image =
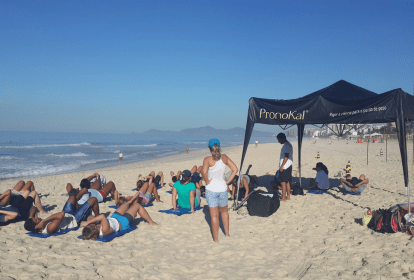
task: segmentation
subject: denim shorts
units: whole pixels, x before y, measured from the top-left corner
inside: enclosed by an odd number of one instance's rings
[[[66,202],[62,211],[66,213],[70,214],[74,216],[76,221],[78,224],[82,221],[85,221],[89,215],[93,214],[92,213],[91,205],[87,202],[86,202],[77,209],[76,210],[76,206],[70,202]]]
[[[228,204],[228,193],[227,191],[221,192],[215,192],[207,190],[206,190],[205,194],[207,202],[210,208],[211,207],[226,207]]]

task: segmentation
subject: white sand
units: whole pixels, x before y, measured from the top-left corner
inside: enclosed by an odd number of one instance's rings
[[[305,139],[302,152],[302,175],[306,183],[316,175],[312,169],[318,161],[322,161],[328,167],[332,186],[339,186],[338,179],[334,176],[350,159],[353,177],[363,173],[370,179],[369,185],[361,196],[344,195],[335,188],[322,195],[292,196],[292,200],[282,204],[278,211],[268,218],[241,216],[234,212],[230,213],[230,238],[225,238],[223,231],[219,233],[219,244],[214,243],[211,238],[206,200],[202,200],[203,209],[192,215],[176,216],[159,213],[158,210],[171,208],[171,195],[165,193],[171,180],[169,172],[190,168],[194,165],[201,165],[203,158],[209,154],[207,149],[145,162],[83,172],[24,179],[33,181],[49,214],[60,212],[67,198],[63,195],[68,181],[77,186],[81,179],[96,171],[114,182],[121,193],[131,195],[138,174],[148,174],[151,170],[164,171],[166,187],[159,191],[163,203],[154,202],[154,206],[146,208],[152,218],[160,226],[150,226],[142,221],[136,230],[107,243],[78,240],[81,230],[45,239],[28,237],[21,222],[0,228],[0,279],[80,279],[114,278],[127,279],[283,279],[401,279],[414,278],[414,241],[409,241],[410,236],[402,233],[384,234],[373,232],[360,223],[366,209],[388,208],[392,205],[406,201],[401,161],[397,141],[388,142],[388,162],[385,162],[385,144],[369,144],[369,166],[366,165],[366,144],[318,140],[316,144]],[[281,144],[259,144],[258,149],[251,145],[247,152],[244,171],[252,163],[250,174],[258,175],[261,188],[270,187],[271,176],[264,175],[268,172],[274,173],[277,167]],[[236,164],[240,164],[242,147],[223,148],[223,150]],[[0,192],[13,187],[18,180],[0,181]],[[412,142],[408,144],[410,180],[413,181],[412,154]],[[107,207],[113,202],[100,203],[101,214],[111,212],[115,210]],[[294,176],[297,168],[297,143],[293,143],[294,149]],[[380,148],[384,149],[384,156],[379,156]],[[321,156],[320,160],[315,159],[319,150]]]

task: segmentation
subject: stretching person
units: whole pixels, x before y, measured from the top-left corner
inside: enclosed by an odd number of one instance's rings
[[[147,181],[139,180],[137,182],[137,189],[140,194],[139,197],[140,197],[144,200],[138,202],[142,205],[150,203],[155,199],[158,202],[162,202],[159,197],[157,189],[156,184],[152,182],[152,178],[150,175],[147,183]]]
[[[54,214],[43,220],[36,215],[32,218],[25,221],[24,227],[27,231],[36,232],[47,233],[51,233],[59,231],[63,229],[73,228],[78,226],[80,222],[85,220],[90,215],[93,210],[95,216],[99,215],[99,207],[97,199],[94,197],[91,198],[76,210],[76,195],[70,195],[61,212]]]
[[[99,179],[92,183],[89,181],[89,177],[82,180],[80,185],[81,189],[76,195],[77,203],[78,205],[82,205],[91,197],[96,197],[99,203],[103,202],[110,193],[113,199],[114,197],[114,192],[116,189],[115,184],[111,181],[107,183],[104,183],[102,189]],[[79,191],[73,188],[72,184],[68,183],[66,189],[68,194],[74,191],[76,192]]]
[[[170,171],[170,174],[172,178],[172,182],[174,182],[172,183],[169,183],[170,188],[171,186],[172,188],[174,184],[172,184],[178,181],[179,179],[180,181],[180,176],[182,175],[182,171],[178,171],[176,176],[173,171]]]
[[[21,219],[25,220],[29,217],[32,206],[34,204],[39,212],[40,216],[46,213],[43,209],[38,193],[34,189],[33,183],[29,180],[26,184],[24,181],[19,181],[13,189],[9,189],[0,196],[0,205],[5,205],[9,204],[15,207],[19,210],[20,216]]]
[[[196,188],[195,184],[191,180],[192,176],[190,170],[184,170],[182,173],[182,179],[174,184],[172,191],[172,204],[175,211],[177,208],[177,202],[180,207],[190,209],[193,214],[194,212],[194,208],[200,205],[201,194],[200,190]],[[178,201],[176,198],[178,193]]]
[[[206,184],[206,197],[210,211],[212,232],[214,241],[218,243],[219,219],[219,211],[221,214],[224,228],[226,236],[229,236],[229,217],[227,205],[228,201],[227,185],[233,180],[238,170],[237,166],[234,163],[228,156],[221,154],[220,143],[218,139],[211,139],[208,146],[212,155],[205,158],[203,162],[202,176]],[[224,176],[226,165],[233,171],[226,183]]]
[[[86,221],[81,222],[81,227],[84,227],[82,234],[82,239],[87,240],[91,239],[96,240],[100,236],[108,235],[121,230],[125,230],[129,228],[133,225],[134,219],[138,214],[151,225],[158,225],[151,218],[146,210],[141,205],[137,203],[139,196],[137,192],[131,200],[121,205],[111,217],[107,218],[102,214],[95,217],[90,216]]]
[[[203,166],[199,166],[198,169],[195,165],[191,171],[191,182],[194,183],[197,189],[200,190],[201,187],[203,186],[202,181],[202,177],[200,175],[202,171]]]
[[[353,177],[351,179],[351,175],[347,175],[346,178],[347,179],[340,179],[341,184],[343,184],[343,188],[348,192],[355,192],[360,193],[365,189],[367,184],[369,183],[369,179],[364,176],[366,175],[362,174],[361,174],[359,178]]]

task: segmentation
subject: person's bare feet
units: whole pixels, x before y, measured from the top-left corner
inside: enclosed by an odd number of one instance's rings
[[[164,201],[159,200],[155,200],[158,202],[164,203],[162,202]]]
[[[279,201],[283,202],[286,202],[286,199],[282,199]]]
[[[290,197],[287,197],[286,200],[291,200]]]
[[[151,225],[158,225],[156,222],[152,221],[148,223]]]

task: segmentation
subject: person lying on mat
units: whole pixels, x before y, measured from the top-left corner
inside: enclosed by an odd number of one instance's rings
[[[115,185],[111,180],[110,182],[101,184],[99,178],[91,184],[90,177],[83,179],[80,184],[81,190],[75,189],[73,188],[72,184],[68,183],[66,189],[68,194],[72,192],[77,192],[76,195],[77,205],[83,205],[89,198],[93,197],[97,198],[98,202],[99,203],[103,202],[110,193],[113,200],[114,197],[114,192],[116,189]],[[91,176],[98,174],[96,173]]]
[[[0,196],[0,205],[4,206],[8,204],[16,208],[20,217],[21,220],[26,220],[30,215],[30,211],[39,211],[39,214],[42,215],[46,213],[43,209],[38,193],[34,191],[34,187],[33,182],[29,181],[26,183],[23,181],[19,181],[14,188],[6,191]],[[33,203],[36,208],[32,209]],[[3,219],[0,217],[1,221]]]
[[[203,167],[202,165],[197,168],[197,166],[194,166],[191,171],[192,175],[191,176],[191,182],[194,183],[197,189],[200,190],[203,185],[202,180],[203,182],[201,175],[200,176]]]
[[[313,170],[317,170],[316,178],[310,180],[310,184],[309,189],[318,189],[325,190],[329,189],[330,185],[328,175],[328,170],[326,166],[321,162],[318,162]]]
[[[155,187],[159,186],[163,187],[164,185],[164,176],[162,171],[159,171],[157,175],[155,177],[155,171],[151,171],[149,175],[144,177],[141,176],[141,174],[139,175],[138,180],[139,181],[143,180],[145,182],[149,182],[150,178],[151,176],[152,178],[152,183],[153,183],[157,186]]]
[[[245,198],[249,195],[249,189],[250,179],[248,175],[242,175],[241,178],[241,182],[239,190],[239,197],[241,200]],[[231,198],[230,196],[229,200],[234,200],[237,191],[239,175],[236,175],[231,183],[232,188],[231,193]]]
[[[355,192],[360,193],[365,189],[367,184],[369,183],[369,179],[364,176],[366,175],[362,174],[361,174],[359,178],[359,179],[355,177],[351,177],[351,175],[347,175],[345,179],[342,178],[341,177],[340,182],[345,190],[348,192]]]
[[[169,186],[172,187],[173,187],[173,184],[179,180],[182,174],[182,170],[181,172],[180,170],[176,172],[178,173],[175,175],[174,171],[170,171],[170,174],[172,178],[172,183],[169,183]]]
[[[45,234],[50,233],[56,232],[65,229],[74,228],[78,226],[80,222],[85,220],[90,215],[93,210],[95,216],[99,215],[99,209],[98,200],[94,197],[89,198],[83,205],[76,209],[76,197],[74,191],[70,195],[61,212],[54,214],[42,220],[37,215],[25,221],[24,227],[27,231],[34,232],[40,232]]]
[[[159,197],[157,189],[157,185],[151,181],[153,179],[150,175],[148,181],[138,180],[137,183],[137,190],[140,194],[139,193],[139,197],[143,199],[142,202],[140,199],[139,202],[142,206],[143,205],[150,203],[155,200],[158,202],[162,202]]]
[[[191,182],[191,172],[188,170],[184,170],[182,173],[182,179],[174,184],[172,191],[172,204],[175,211],[177,208],[177,203],[182,208],[191,209],[191,212],[194,213],[194,209],[200,205],[201,198],[201,194],[200,190],[196,188],[195,184]],[[177,198],[177,193],[178,195],[178,201]]]
[[[100,236],[109,235],[116,232],[130,228],[132,226],[137,213],[145,220],[151,225],[157,225],[157,223],[153,221],[146,210],[138,203],[139,193],[137,193],[130,201],[126,202],[119,207],[114,214],[113,214],[108,218],[102,214],[95,217],[92,216],[88,217],[87,221],[83,221],[80,226],[84,228],[82,232],[82,239],[87,240],[91,239],[96,240]]]

